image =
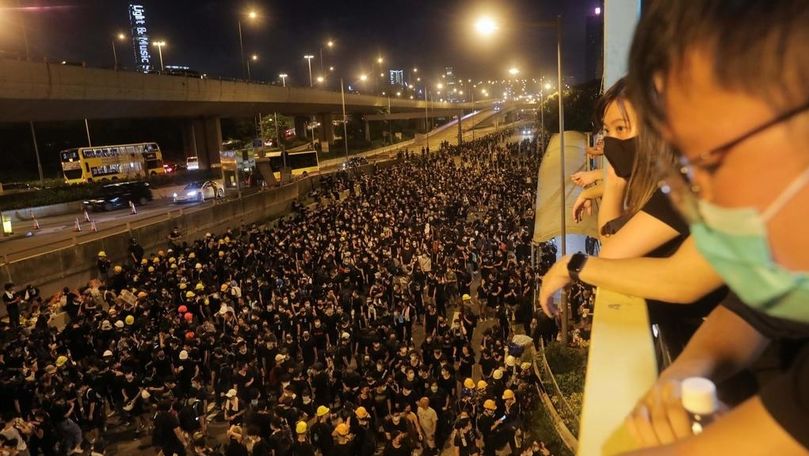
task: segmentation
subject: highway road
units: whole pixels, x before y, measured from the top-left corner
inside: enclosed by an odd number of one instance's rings
[[[107,212],[89,212],[90,218],[95,221],[96,232],[91,230],[91,224],[85,221],[83,213],[68,214],[38,219],[40,230],[33,230],[33,221],[14,222],[15,238],[0,239],[0,261],[5,262],[14,261],[41,254],[45,252],[96,239],[178,216],[184,211],[197,211],[216,203],[212,201],[188,204],[173,204],[169,198],[155,200],[137,208],[137,214],[131,214],[129,208]],[[436,150],[442,141],[448,141],[452,144],[457,144],[457,127],[452,125],[429,136],[429,140],[421,139],[401,148],[417,152],[429,142],[430,150]],[[474,136],[479,137],[494,131],[494,127],[475,129]],[[394,151],[386,154],[374,155],[371,161],[383,160],[396,155]],[[321,172],[332,172],[339,164],[321,168]],[[472,140],[473,131],[466,131],[463,136],[465,141]],[[81,227],[81,232],[74,231],[77,218]],[[243,195],[258,191],[257,189],[244,189]],[[236,198],[235,192],[227,197]]]

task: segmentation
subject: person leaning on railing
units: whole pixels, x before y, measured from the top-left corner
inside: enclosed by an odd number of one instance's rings
[[[667,258],[672,256],[689,237],[688,225],[657,186],[658,181],[653,164],[657,162],[673,162],[672,153],[654,132],[642,129],[623,79],[605,92],[598,104],[596,117],[601,119],[605,135],[603,152],[608,164],[603,187],[602,203],[598,213],[598,223],[602,245],[598,258],[590,258],[581,253],[563,258],[552,267],[544,277],[538,300],[547,314],[554,315],[557,310],[550,300],[551,295],[571,281],[571,267],[578,270],[580,279],[589,285],[604,286],[600,280],[592,280],[585,272],[591,262],[597,262],[602,258],[609,259],[618,264],[649,258]],[[719,281],[685,306],[674,306],[653,296],[645,295],[630,287],[615,290],[648,298],[650,321],[659,326],[666,337],[668,349],[674,356],[680,352],[705,316],[719,303],[725,293]],[[615,275],[624,274],[620,268],[614,268],[609,273]],[[647,279],[648,269],[637,280]]]
[[[682,263],[683,272],[707,261],[735,295],[713,311],[685,349],[634,409],[627,423],[646,448],[638,454],[767,454],[788,455],[809,453],[809,247],[805,229],[809,207],[809,64],[809,11],[804,0],[758,1],[751,0],[651,1],[638,26],[630,57],[629,86],[637,96],[640,118],[678,149],[679,166],[671,168],[667,184],[671,196],[688,216],[695,243],[704,260]],[[758,393],[723,415],[697,435],[692,434],[690,422],[679,400],[680,380],[693,376],[706,377],[716,382],[752,364],[771,341],[788,342],[793,349],[783,359],[779,374],[762,385]]]

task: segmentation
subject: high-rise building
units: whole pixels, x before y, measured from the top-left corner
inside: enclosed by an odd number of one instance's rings
[[[603,7],[603,1],[598,1],[593,7],[592,13],[586,17],[586,38],[585,51],[586,65],[585,72],[586,80],[598,79],[602,78],[603,68],[604,30]]]
[[[403,70],[397,70],[391,69],[390,71],[389,69],[390,79],[390,84],[393,85],[404,85],[404,81]]]
[[[131,28],[131,35],[133,42],[133,47],[136,66],[140,72],[149,72],[152,68],[151,56],[149,48],[150,42],[146,24],[146,18],[144,6],[140,4],[130,4],[128,9]]]
[[[454,74],[454,70],[452,66],[446,66],[444,75],[445,83],[448,88],[452,88],[455,86],[456,82],[456,75]]]

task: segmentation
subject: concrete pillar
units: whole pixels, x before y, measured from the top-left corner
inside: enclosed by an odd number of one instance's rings
[[[309,118],[305,116],[294,116],[294,126],[296,134],[299,138],[307,138],[308,134],[306,130],[306,124],[309,120]]]
[[[368,142],[372,141],[371,140],[371,136],[370,125],[369,121],[366,118],[364,121],[364,130],[365,140]]]
[[[198,156],[199,169],[208,169],[212,167],[216,167],[220,162],[220,149],[222,141],[221,125],[219,117],[202,118],[188,119],[183,126],[183,137],[184,151],[187,156]]]
[[[641,0],[606,0],[604,11],[604,79],[603,85],[605,89],[611,87],[617,80],[626,75],[628,58],[633,36],[641,11]]]
[[[463,142],[462,120],[463,117],[463,110],[459,111],[457,116],[458,122],[457,121],[458,133],[458,145],[461,145]]]
[[[330,144],[334,142],[333,119],[333,113],[322,113],[317,116],[319,124],[320,122],[319,135],[319,140],[322,142],[329,143]]]

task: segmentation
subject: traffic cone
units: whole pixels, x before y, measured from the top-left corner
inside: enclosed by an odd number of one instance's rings
[[[91,220],[88,213],[86,209],[83,210],[84,216],[84,218],[86,222],[90,222]]]
[[[40,224],[39,224],[37,219],[34,216],[33,221],[33,229],[36,230],[40,230]]]
[[[132,201],[129,202],[129,203],[131,211],[131,215],[136,215],[137,213],[136,207]]]
[[[95,220],[91,220],[90,223],[90,228],[92,232],[98,232]]]
[[[76,232],[80,232],[82,231],[81,228],[78,218],[75,218],[74,230],[72,231]]]

